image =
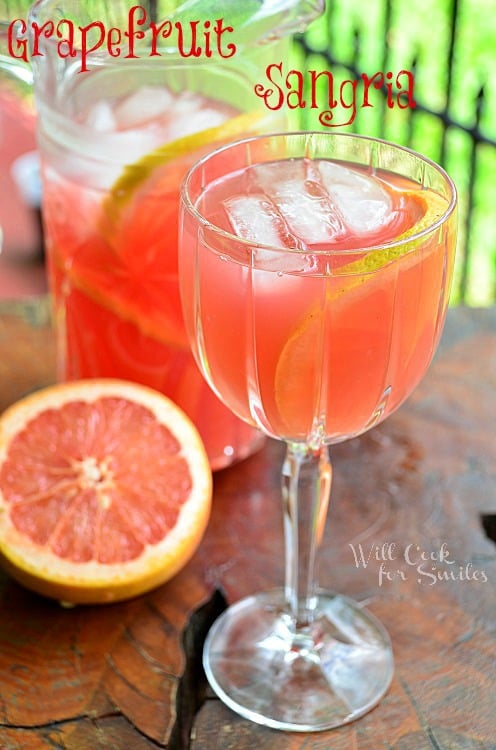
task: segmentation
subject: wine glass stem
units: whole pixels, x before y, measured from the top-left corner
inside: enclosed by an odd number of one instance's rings
[[[296,630],[304,628],[311,623],[317,602],[316,595],[316,557],[322,538],[331,490],[332,470],[327,447],[323,446],[315,448],[299,443],[288,443],[282,474],[286,567],[285,594],[287,606]]]

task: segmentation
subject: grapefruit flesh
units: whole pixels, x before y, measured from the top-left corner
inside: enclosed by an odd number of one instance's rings
[[[18,581],[42,594],[73,603],[95,603],[130,598],[166,581],[182,568],[196,550],[208,522],[211,500],[211,474],[203,444],[189,419],[168,399],[149,388],[123,381],[101,379],[68,383],[38,391],[9,408],[0,419],[0,556],[5,567]]]

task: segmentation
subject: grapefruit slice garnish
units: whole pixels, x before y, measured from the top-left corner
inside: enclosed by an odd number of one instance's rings
[[[143,386],[123,381],[103,379],[71,382],[40,390],[11,406],[0,419],[0,559],[9,573],[22,584],[44,595],[72,603],[94,603],[115,601],[133,597],[165,582],[179,571],[193,555],[203,536],[210,514],[212,483],[206,452],[195,428],[183,412],[163,395]]]
[[[398,236],[394,241],[396,245],[366,252],[363,257],[342,267],[339,273],[356,274],[372,272],[381,268],[390,262],[418,248],[425,242],[425,238],[414,238],[409,242],[403,244],[403,240],[407,239],[433,226],[444,214],[448,207],[448,201],[433,191],[414,190],[410,191],[401,191],[401,199],[409,206],[409,210],[416,210],[419,216],[418,220],[410,227]]]
[[[309,374],[314,372],[317,353],[321,349],[323,332],[322,308],[320,303],[316,303],[308,311],[290,333],[278,359],[275,374],[275,397],[280,416],[284,425],[291,430],[304,434],[310,427],[318,396],[309,385]],[[335,304],[339,299],[339,304],[343,305],[356,299],[355,295],[367,290],[376,277],[375,272],[388,265],[393,261],[421,247],[426,242],[425,237],[413,237],[432,225],[446,213],[449,204],[445,199],[431,191],[401,191],[407,201],[415,201],[419,217],[416,222],[399,236],[397,240],[414,238],[409,242],[396,246],[372,250],[359,259],[340,266],[333,281],[334,285],[327,295],[326,304]]]

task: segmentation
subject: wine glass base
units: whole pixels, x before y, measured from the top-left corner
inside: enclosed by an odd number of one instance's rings
[[[284,591],[277,590],[248,597],[228,608],[214,624],[206,640],[204,652],[204,667],[211,686],[222,701],[234,711],[255,722],[272,728],[291,731],[317,731],[334,728],[353,721],[374,707],[388,690],[393,674],[393,654],[388,634],[376,618],[348,597],[319,591],[317,608],[312,623],[295,632],[290,618],[285,612]]]

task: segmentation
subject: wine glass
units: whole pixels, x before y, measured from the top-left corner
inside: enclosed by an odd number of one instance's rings
[[[374,707],[387,690],[393,675],[393,655],[388,633],[372,614],[345,595],[320,590],[316,583],[316,556],[322,537],[331,486],[329,446],[359,435],[380,422],[403,402],[424,375],[439,341],[447,308],[456,239],[456,190],[451,180],[438,165],[411,151],[375,138],[323,132],[264,135],[220,147],[193,165],[182,185],[179,250],[181,295],[185,320],[194,355],[209,385],[235,414],[288,446],[281,476],[286,560],[285,588],[256,594],[231,605],[214,624],[205,643],[204,668],[212,688],[227,705],[245,717],[266,726],[293,731],[324,730],[350,722]]]

